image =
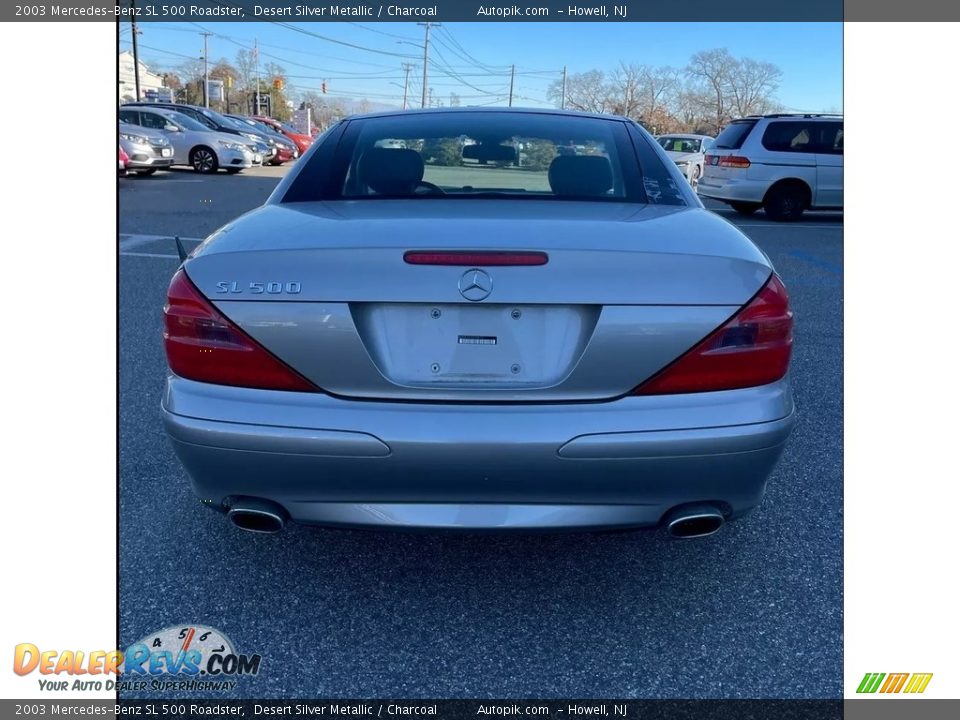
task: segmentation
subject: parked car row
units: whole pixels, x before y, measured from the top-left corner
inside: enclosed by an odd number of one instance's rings
[[[779,114],[740,118],[732,122],[717,137],[705,158],[703,172],[696,189],[700,196],[725,202],[741,215],[750,215],[762,207],[769,218],[779,221],[795,221],[807,210],[842,210],[843,204],[843,116],[827,114]]]
[[[135,102],[122,105],[119,112],[121,150],[129,156],[127,169],[140,174],[151,174],[158,169],[174,165],[191,167],[198,173],[215,173],[221,169],[232,174],[254,166],[269,164],[280,165],[298,159],[313,140],[308,136],[296,134],[296,139],[278,130],[274,123],[282,128],[282,124],[268,118],[221,114],[207,108],[180,104]]]

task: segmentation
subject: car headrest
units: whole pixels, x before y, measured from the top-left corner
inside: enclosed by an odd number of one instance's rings
[[[549,167],[548,178],[551,189],[556,195],[567,196],[598,196],[606,194],[613,186],[613,174],[609,159],[603,156],[569,155],[562,155],[554,158]]]
[[[360,180],[376,193],[391,195],[403,195],[412,193],[423,179],[424,165],[421,155],[416,151],[409,149],[373,147],[365,151],[358,164],[358,173]]]

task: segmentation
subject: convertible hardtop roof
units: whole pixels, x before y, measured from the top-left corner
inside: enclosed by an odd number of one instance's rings
[[[348,116],[344,119],[349,121],[372,118],[397,116],[408,117],[414,115],[456,113],[484,114],[482,113],[497,114],[509,113],[518,114],[542,114],[572,117],[584,117],[625,122],[633,122],[627,118],[618,115],[578,111],[574,110],[550,108],[506,107],[465,107],[429,108],[383,111]]]

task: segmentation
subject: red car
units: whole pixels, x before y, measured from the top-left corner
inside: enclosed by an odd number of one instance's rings
[[[287,146],[278,144],[276,147],[276,153],[270,162],[271,165],[278,166],[295,159],[295,151],[291,148]]]
[[[119,152],[118,157],[118,171],[121,176],[127,175],[127,168],[129,164],[129,157],[122,147],[118,147]]]
[[[255,120],[269,125],[295,143],[301,155],[309,148],[312,143],[314,138],[310,135],[298,133],[295,129],[288,125],[272,118],[261,116],[253,116]]]

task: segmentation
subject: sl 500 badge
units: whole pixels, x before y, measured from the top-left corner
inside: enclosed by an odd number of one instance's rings
[[[237,281],[221,281],[216,283],[217,293],[244,294],[244,293],[255,294],[299,294],[301,291],[301,283],[296,281],[282,282],[251,282],[245,285]]]

